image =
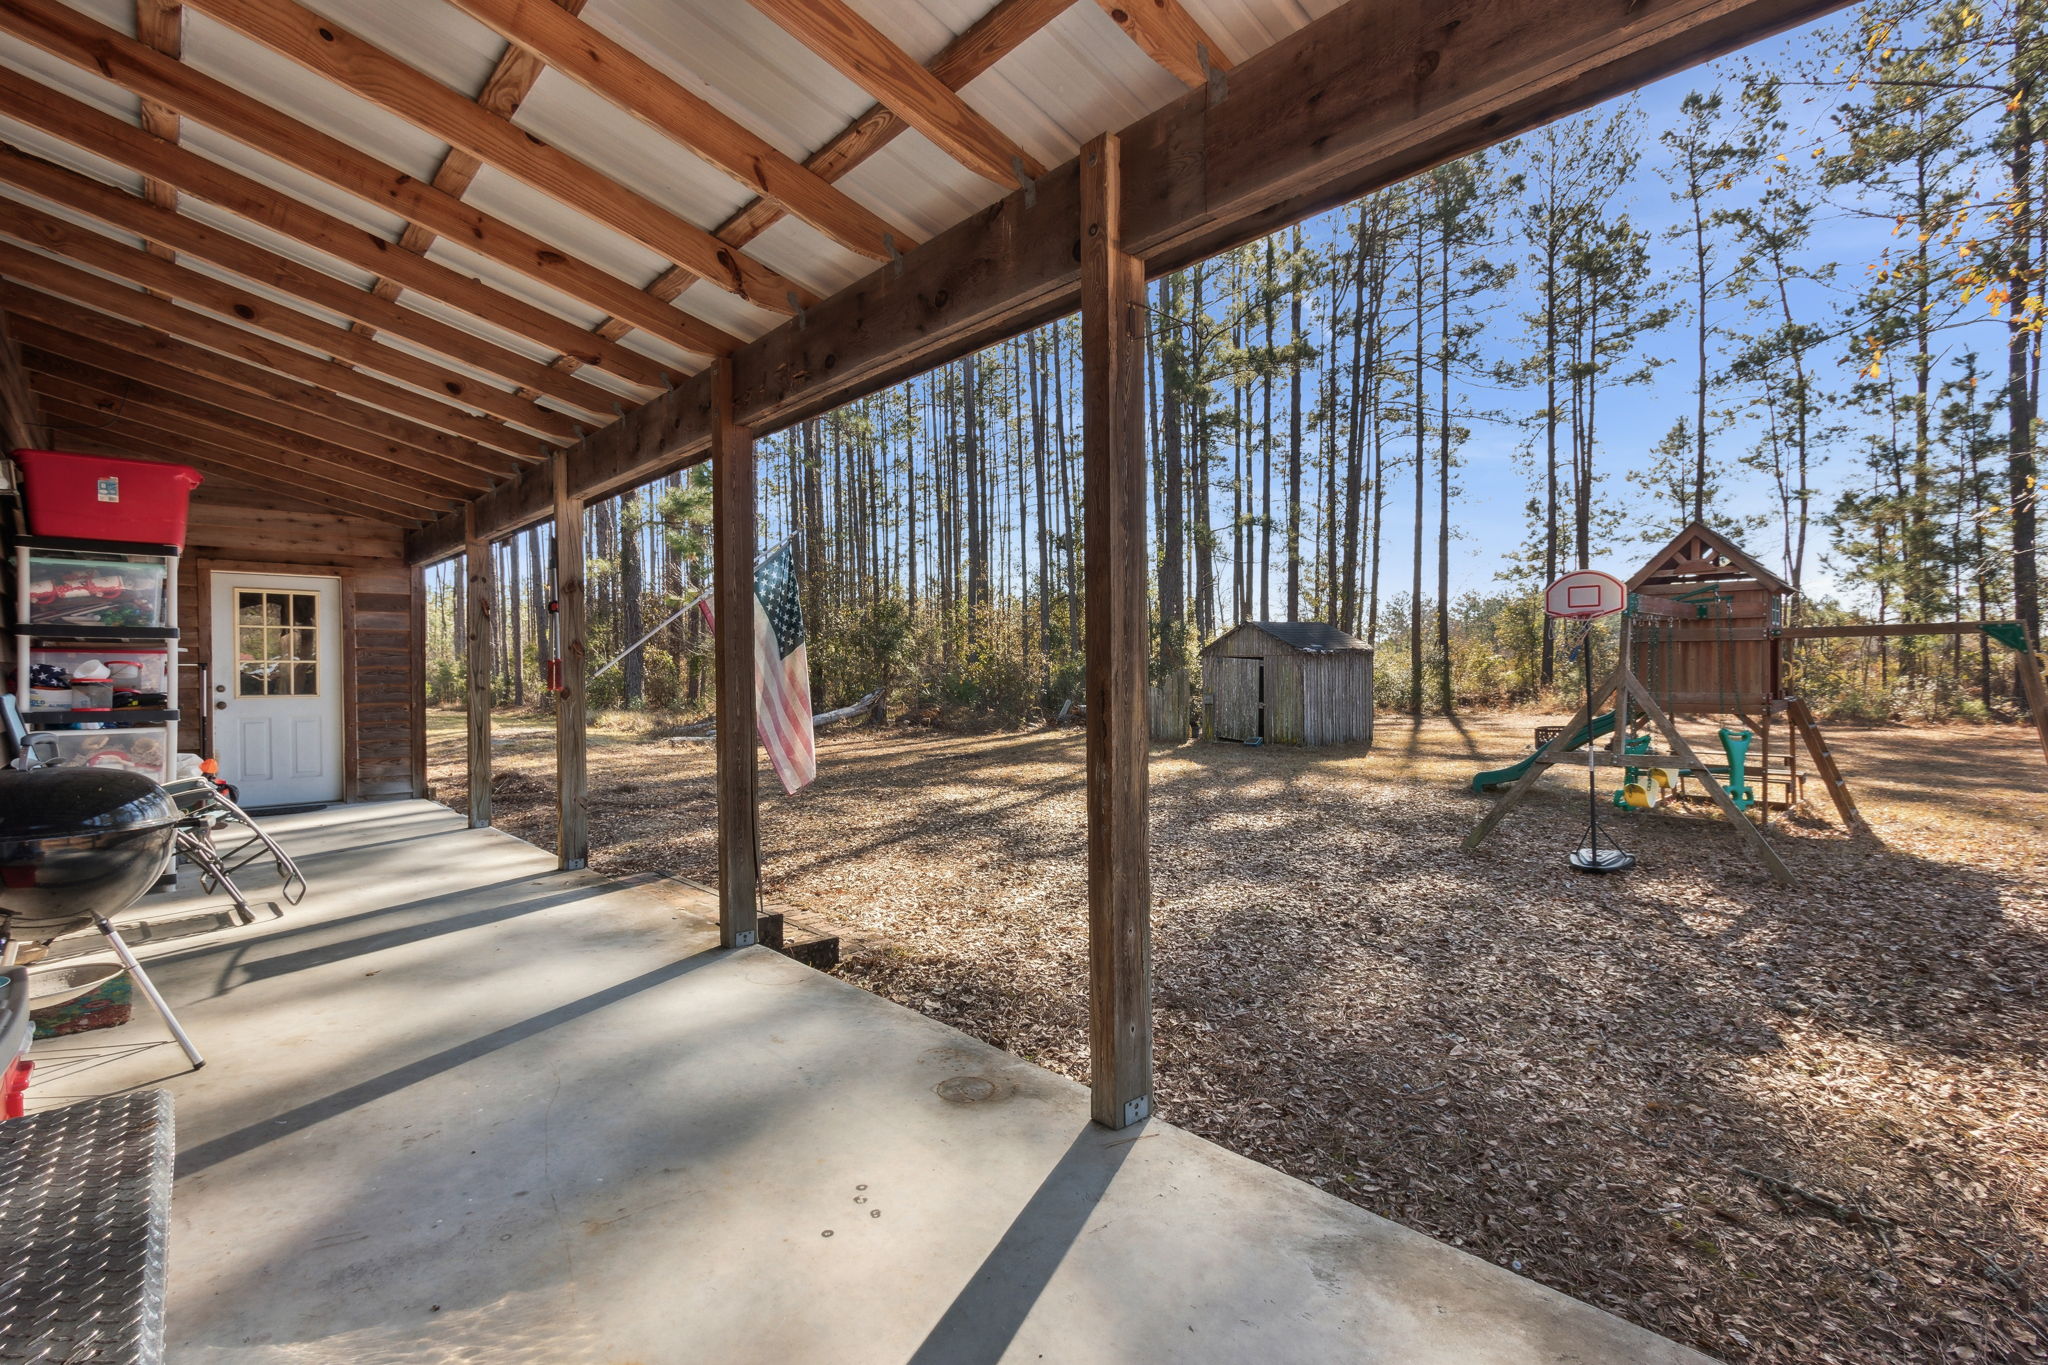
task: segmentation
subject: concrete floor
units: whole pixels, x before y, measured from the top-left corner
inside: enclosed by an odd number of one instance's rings
[[[1116,1135],[1091,1127],[1082,1087],[765,949],[720,952],[700,893],[553,870],[550,856],[423,801],[334,808],[268,822],[301,859],[315,893],[283,917],[144,947],[144,959],[210,1060],[192,1074],[143,1006],[129,1027],[36,1045],[38,1106],[142,1084],[176,1095],[179,1152],[172,1235],[170,1357],[175,1365],[288,1362],[665,1365],[669,1362],[875,1362],[879,1365],[980,1365],[984,1362],[1678,1362],[1704,1358],[1157,1121]],[[128,915],[191,925],[196,905],[149,900]]]

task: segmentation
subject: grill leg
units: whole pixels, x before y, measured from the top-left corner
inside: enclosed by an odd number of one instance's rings
[[[205,1065],[205,1060],[181,1026],[153,982],[108,919],[103,916],[95,916],[96,926],[109,943],[114,953],[157,1010],[195,1071]]]

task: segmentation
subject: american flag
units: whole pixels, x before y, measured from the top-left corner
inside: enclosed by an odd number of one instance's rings
[[[785,793],[794,793],[815,779],[815,747],[805,627],[794,573],[792,547],[786,543],[756,567],[754,583],[755,678],[758,732]],[[709,596],[699,604],[706,621],[715,631],[715,618]]]

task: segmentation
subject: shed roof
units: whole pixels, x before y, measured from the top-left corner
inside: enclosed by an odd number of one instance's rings
[[[1240,629],[1247,626],[1257,629],[1300,651],[1307,653],[1371,652],[1370,645],[1326,622],[1297,622],[1267,621],[1242,623]],[[1230,636],[1232,630],[1204,649],[1214,649]]]

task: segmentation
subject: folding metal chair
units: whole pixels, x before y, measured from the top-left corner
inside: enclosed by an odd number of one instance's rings
[[[179,831],[178,848],[199,870],[203,887],[210,894],[224,891],[232,897],[245,922],[254,917],[234,877],[250,865],[268,861],[281,881],[279,896],[287,904],[297,906],[307,893],[309,883],[287,851],[207,776],[166,783],[165,788],[188,818]]]

